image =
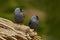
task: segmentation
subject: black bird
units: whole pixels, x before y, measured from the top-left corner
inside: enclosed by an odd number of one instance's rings
[[[28,26],[32,29],[36,30],[36,29],[38,25],[39,20],[38,16],[32,16],[32,17],[29,22]]]
[[[24,17],[23,10],[20,8],[16,8],[14,12],[14,19],[16,23],[23,23],[24,19]]]

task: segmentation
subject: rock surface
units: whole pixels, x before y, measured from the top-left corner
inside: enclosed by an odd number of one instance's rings
[[[37,32],[35,32],[32,28],[31,30],[28,26],[17,24],[16,24],[11,21],[0,17],[0,39],[3,40],[42,40],[40,36],[38,36]]]

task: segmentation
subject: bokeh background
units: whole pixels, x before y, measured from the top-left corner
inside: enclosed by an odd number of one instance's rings
[[[10,20],[14,22],[14,9],[18,7],[23,9],[24,11],[25,16],[25,20],[23,24],[26,25],[28,24],[30,17],[34,15],[38,15],[40,19],[39,18],[40,22],[39,20],[39,25],[36,31],[37,31],[40,36],[41,36],[46,40],[60,40],[60,0],[0,0],[0,17],[2,17]]]

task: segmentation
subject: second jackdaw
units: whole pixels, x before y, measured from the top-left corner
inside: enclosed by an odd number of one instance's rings
[[[32,16],[32,17],[29,22],[28,26],[32,29],[36,30],[36,29],[38,25],[39,20],[38,16]]]

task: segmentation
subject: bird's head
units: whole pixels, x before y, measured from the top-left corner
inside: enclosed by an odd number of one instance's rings
[[[36,19],[39,20],[38,16],[32,16],[31,20],[32,19]]]
[[[24,11],[20,8],[16,8],[15,11],[15,13],[19,13]]]

